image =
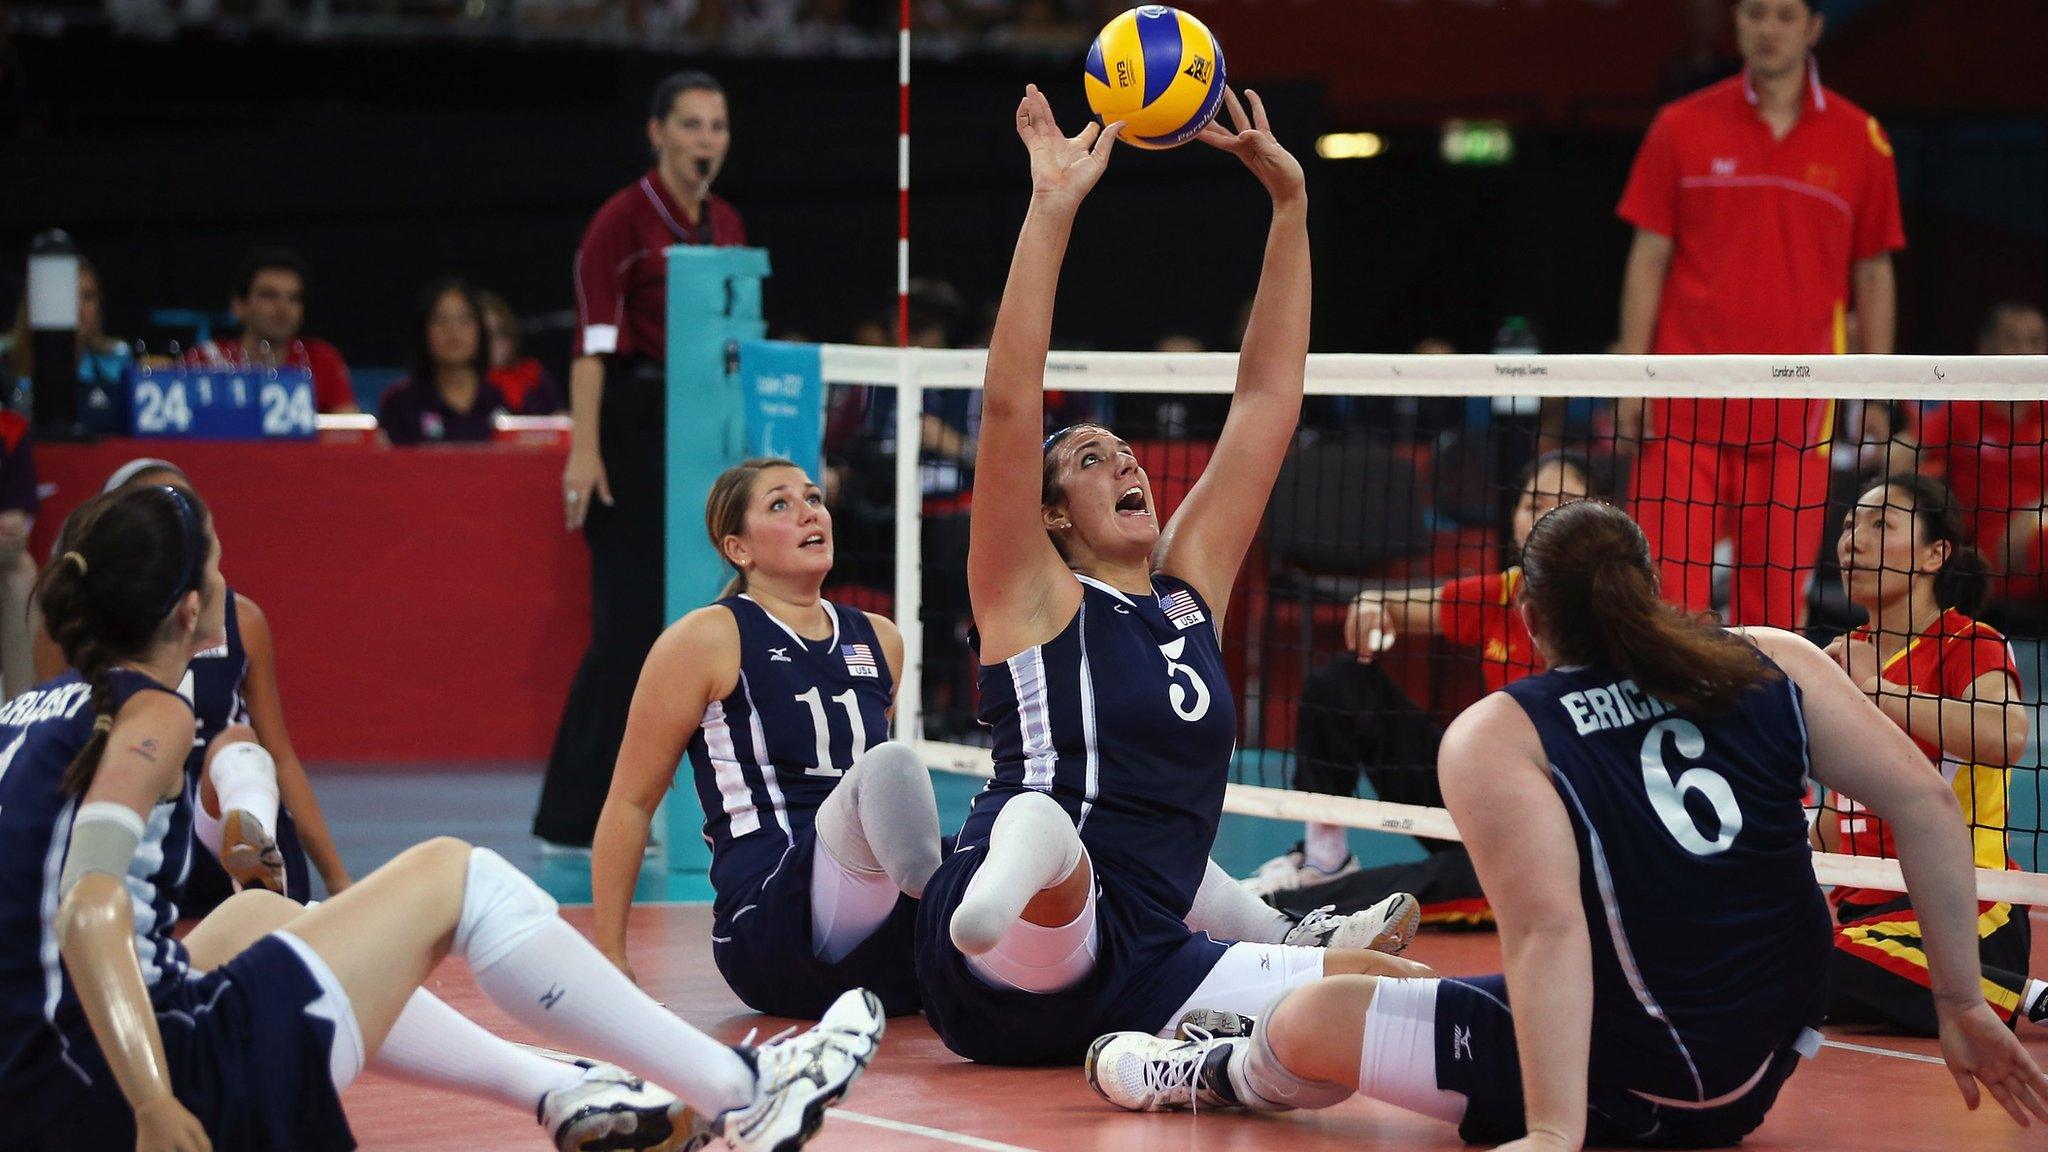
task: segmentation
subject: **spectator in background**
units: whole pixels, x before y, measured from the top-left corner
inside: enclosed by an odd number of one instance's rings
[[[230,308],[242,331],[234,341],[213,340],[195,347],[185,356],[188,364],[239,367],[269,363],[310,369],[318,410],[324,413],[353,413],[359,411],[349,370],[339,351],[327,341],[303,336],[309,277],[302,259],[287,249],[261,249],[248,256],[239,267],[231,290]]]
[[[135,366],[135,356],[130,344],[105,334],[102,281],[95,265],[80,257],[78,277],[77,371],[79,420],[89,429],[100,434],[126,435],[129,387]],[[4,366],[10,393],[7,406],[28,415],[31,405],[31,382],[34,374],[33,345],[25,294],[9,333],[0,337],[0,364]]]
[[[1890,253],[1904,246],[1891,144],[1876,119],[1821,85],[1812,53],[1824,26],[1813,0],[1740,0],[1733,8],[1744,73],[1664,107],[1643,141],[1617,212],[1636,229],[1622,294],[1621,353],[1824,355],[1848,351],[1846,317],[1853,297],[1863,353],[1893,351],[1895,285]],[[1804,614],[1805,581],[1824,534],[1830,406],[1816,400],[1671,400],[1627,402],[1617,407],[1618,444],[1625,450],[1640,443],[1632,486],[1635,513],[1661,565],[1663,595],[1694,611],[1710,607],[1715,543],[1732,538],[1736,575],[1727,614],[1731,623],[1796,628]]]
[[[707,73],[682,71],[665,78],[654,92],[644,129],[655,163],[644,175],[606,200],[586,229],[574,263],[578,325],[570,374],[572,446],[562,480],[566,528],[584,531],[591,555],[592,633],[589,647],[575,675],[555,739],[533,829],[545,849],[588,849],[607,793],[641,666],[665,625],[665,492],[667,305],[666,251],[674,244],[740,246],[747,238],[739,212],[710,191],[731,145],[728,109],[723,87]]]
[[[489,381],[502,393],[510,411],[524,415],[551,415],[566,410],[567,404],[559,383],[535,357],[522,355],[520,324],[509,304],[493,291],[478,291],[475,296],[482,310],[489,348]]]
[[[2025,401],[1953,401],[1930,408],[1921,421],[1922,471],[1945,478],[1969,524],[1974,545],[1989,559],[1993,574],[1992,595],[1999,600],[2040,601],[2048,598],[2048,546],[2043,530],[2048,507],[2048,400]],[[2016,300],[1999,303],[1990,312],[1978,340],[1981,355],[2048,355],[2048,319],[2036,304]]]
[[[398,445],[457,442],[488,442],[494,434],[494,417],[509,410],[505,397],[489,380],[489,351],[482,308],[473,290],[462,280],[450,278],[437,282],[424,294],[413,331],[413,346],[408,375],[390,386],[379,399],[379,423],[388,439]]]
[[[4,677],[4,698],[11,699],[35,683],[29,603],[38,568],[28,551],[29,538],[40,503],[28,418],[12,410],[0,410],[0,677]]]

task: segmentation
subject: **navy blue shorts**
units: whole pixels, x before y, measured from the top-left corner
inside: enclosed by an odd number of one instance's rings
[[[346,1152],[357,1147],[330,1075],[330,1053],[336,1024],[315,1006],[325,993],[290,944],[266,936],[219,969],[194,978],[158,997],[155,1011],[176,1098],[200,1121],[217,1152]],[[55,1112],[40,1132],[18,1145],[0,1141],[0,1146],[33,1152],[133,1148],[136,1139],[132,1112],[91,1033],[82,1030],[70,1041],[70,1057],[92,1081],[79,1100]]]
[[[1469,1104],[1459,1134],[1469,1143],[1497,1145],[1525,1135],[1525,1116],[1517,1047],[1504,976],[1442,979],[1436,1001],[1436,1086],[1465,1095]],[[1619,1144],[1665,1148],[1699,1148],[1731,1146],[1759,1126],[1800,1059],[1791,1036],[1775,1051],[1754,1087],[1729,1104],[1703,1109],[1678,1108],[1649,1101],[1628,1089],[1634,1063],[1604,1053],[1600,1033],[1594,1032],[1589,1064],[1587,1144]],[[1782,1031],[1785,1021],[1774,1020],[1763,1026]]]
[[[732,991],[754,1011],[777,1016],[817,1020],[842,993],[859,986],[875,992],[888,1015],[912,1015],[920,1010],[919,988],[910,949],[918,902],[904,895],[876,931],[835,964],[818,960],[813,949],[810,885],[817,843],[814,827],[799,832],[777,866],[750,888],[732,896],[721,894],[721,903],[737,902],[737,911],[713,924],[713,958]]]
[[[1080,1064],[1092,1040],[1111,1031],[1155,1032],[1174,1023],[1173,1018],[1226,952],[1227,945],[1190,930],[1181,918],[1126,892],[1098,868],[1096,906],[1098,949],[1094,969],[1075,986],[1049,994],[995,988],[972,970],[950,940],[950,917],[987,854],[978,846],[949,854],[927,885],[918,913],[916,958],[928,1022],[953,1052],[976,1062],[1010,1066]]]

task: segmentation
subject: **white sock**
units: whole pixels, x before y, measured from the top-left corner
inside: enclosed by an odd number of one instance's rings
[[[1341,825],[1310,822],[1305,825],[1304,846],[1304,858],[1308,865],[1327,873],[1336,872],[1350,857],[1347,830]]]
[[[1190,929],[1206,932],[1216,940],[1264,943],[1281,943],[1294,923],[1292,919],[1248,892],[1212,859],[1208,862],[1205,874],[1186,919]]]
[[[2048,999],[2048,982],[2036,979],[2027,979],[2022,996],[2022,1014],[2033,1020],[2039,1020],[2048,1014],[2043,1012],[2044,999]]]
[[[547,1093],[579,1082],[582,1073],[577,1067],[541,1056],[492,1034],[422,989],[410,997],[372,1061],[375,1067],[415,1083],[446,1089],[532,1111]]]
[[[669,1013],[621,974],[589,941],[557,917],[555,901],[495,852],[478,847],[471,852],[463,905],[454,936],[454,950],[468,961],[480,988],[502,1009],[558,1046],[617,1064],[661,1086],[708,1116],[751,1102],[757,1082],[753,1068],[733,1050]]]
[[[1073,823],[1056,801],[1043,793],[1027,791],[1008,800],[992,825],[986,859],[973,876],[948,926],[953,943],[966,955],[979,956],[994,949],[1036,894],[1067,879],[1080,864],[1083,848]]]
[[[239,741],[221,748],[214,754],[208,767],[208,776],[213,785],[223,819],[229,812],[240,810],[254,817],[267,835],[275,835],[279,805],[279,793],[275,763],[270,754],[257,743]]]

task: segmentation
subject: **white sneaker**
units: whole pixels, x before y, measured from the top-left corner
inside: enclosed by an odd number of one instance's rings
[[[1418,899],[1410,893],[1395,893],[1366,909],[1341,916],[1334,914],[1334,904],[1312,910],[1288,932],[1282,943],[1309,947],[1376,950],[1389,955],[1401,955],[1413,940],[1420,926],[1421,911]]]
[[[671,1094],[614,1065],[576,1061],[584,1070],[580,1082],[547,1094],[540,1103],[537,1118],[561,1152],[691,1152],[704,1146],[712,1138],[708,1126],[690,1109]]]
[[[1301,845],[1297,844],[1293,849],[1262,864],[1252,876],[1239,882],[1243,889],[1264,899],[1278,893],[1317,886],[1361,870],[1355,855],[1348,855],[1339,867],[1331,871],[1325,871],[1309,862]]]
[[[222,818],[222,849],[220,859],[223,868],[242,890],[258,886],[279,894],[286,892],[285,862],[273,836],[255,816],[241,809],[231,809]]]
[[[735,1152],[793,1152],[819,1131],[825,1109],[840,1100],[874,1057],[886,1023],[880,999],[866,989],[854,989],[839,997],[812,1030],[741,1052],[755,1065],[758,1093],[750,1104],[724,1112],[713,1121],[713,1128]]]
[[[1089,1085],[1102,1099],[1124,1110],[1146,1112],[1213,1109],[1241,1107],[1229,1088],[1227,1066],[1233,1049],[1247,1044],[1246,1040],[1215,1037],[1184,1023],[1180,1029],[1186,1039],[1165,1039],[1141,1032],[1119,1032],[1097,1037],[1088,1050],[1084,1070]]]

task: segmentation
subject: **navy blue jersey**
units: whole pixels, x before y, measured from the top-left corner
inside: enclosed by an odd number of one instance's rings
[[[231,587],[225,590],[225,643],[194,655],[178,691],[194,707],[196,730],[192,753],[187,762],[187,776],[196,783],[201,778],[206,747],[229,725],[249,722],[247,708],[241,691],[250,665],[242,640],[234,591]]]
[[[996,665],[981,666],[979,719],[994,731],[994,779],[977,798],[958,840],[961,847],[985,845],[995,818],[1007,799],[1028,789],[1050,794],[1072,818],[1101,876],[1179,920],[1185,917],[1199,887],[1216,833],[1236,735],[1236,719],[1213,615],[1189,584],[1167,576],[1153,577],[1154,596],[1133,598],[1101,582],[1079,575],[1084,597],[1073,619],[1058,636]]]
[[[1803,801],[1807,774],[1807,739],[1797,686],[1787,677],[1761,683],[1724,715],[1682,713],[1611,669],[1576,668],[1533,675],[1504,688],[1534,721],[1579,845],[1582,895],[1594,953],[1594,1071],[1655,1097],[1694,1102],[1714,1099],[1741,1087],[1814,1020],[1831,946],[1831,922],[1813,872]]]
[[[798,835],[811,827],[817,810],[855,760],[870,747],[887,739],[893,681],[872,623],[860,611],[821,601],[835,626],[830,638],[807,641],[742,593],[717,602],[733,614],[740,632],[741,664],[737,685],[727,697],[710,703],[687,752],[706,819],[703,834],[714,851],[710,877],[717,897],[714,911],[722,921],[747,886],[775,869]]]
[[[39,1099],[47,1107],[54,1095],[87,1087],[70,1052],[74,1044],[90,1042],[87,1024],[69,976],[60,961],[54,921],[60,900],[58,886],[79,801],[59,791],[63,772],[92,735],[95,718],[89,687],[74,670],[36,687],[0,708],[0,1087],[0,1114],[8,1100]],[[187,951],[169,934],[178,917],[172,895],[184,879],[192,848],[192,791],[188,783],[152,809],[125,882],[131,897],[138,961],[154,1000],[174,994],[188,976]],[[170,690],[137,672],[118,669],[110,673],[116,710],[139,691]]]

